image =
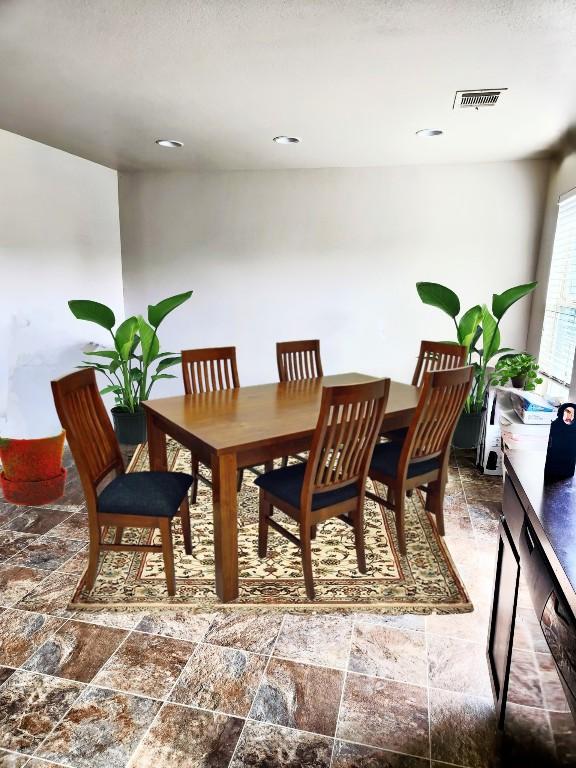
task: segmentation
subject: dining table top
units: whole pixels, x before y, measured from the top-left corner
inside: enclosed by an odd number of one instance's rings
[[[150,400],[143,403],[144,407],[158,418],[194,436],[217,454],[233,452],[240,449],[261,447],[288,436],[297,439],[310,435],[316,427],[323,387],[364,383],[378,379],[373,376],[352,372],[312,379],[257,385],[191,395],[182,395]],[[391,381],[386,416],[403,421],[413,413],[418,403],[419,389],[412,385]]]

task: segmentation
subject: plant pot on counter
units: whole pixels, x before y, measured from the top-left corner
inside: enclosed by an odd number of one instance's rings
[[[510,380],[513,387],[519,389],[523,389],[526,383],[526,379],[527,379],[526,375],[520,375],[511,378]]]
[[[115,430],[119,443],[129,445],[136,445],[145,442],[147,438],[146,423],[146,415],[143,408],[139,408],[133,413],[122,410],[118,408],[112,408],[112,413]]]
[[[482,412],[477,413],[462,413],[458,422],[453,436],[452,443],[453,447],[465,449],[471,449],[477,447],[482,419]]]
[[[61,497],[64,491],[66,471],[62,466],[65,433],[63,430],[59,435],[36,439],[23,439],[9,438],[0,440],[0,460],[2,464],[2,471],[0,475],[0,483],[6,501],[14,504],[30,506],[40,506],[54,501]]]

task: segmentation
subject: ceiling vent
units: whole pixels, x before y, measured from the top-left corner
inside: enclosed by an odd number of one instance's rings
[[[477,109],[496,105],[501,95],[507,88],[501,88],[497,89],[488,89],[466,90],[457,91],[454,98],[453,109],[464,108],[473,108]]]

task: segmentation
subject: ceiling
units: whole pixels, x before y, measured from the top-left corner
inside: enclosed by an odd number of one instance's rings
[[[0,127],[120,170],[159,169],[184,170],[356,167],[439,162],[491,161],[539,155],[554,146],[576,123],[576,2],[572,0],[245,0],[0,0]],[[481,110],[451,109],[456,89],[508,87],[497,106]],[[155,138],[179,138],[186,145],[179,151],[158,148]],[[282,146],[271,141],[278,133],[301,136],[302,144]],[[416,129],[441,127],[446,134],[434,139],[417,138]]]

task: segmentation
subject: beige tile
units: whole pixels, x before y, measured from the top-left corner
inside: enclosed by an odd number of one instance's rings
[[[429,756],[429,742],[427,692],[426,688],[388,680],[349,673],[346,679],[336,735],[338,739],[362,743],[366,745],[401,752],[420,757]]]
[[[172,704],[165,704],[129,763],[133,768],[227,768],[231,759],[243,725],[243,720],[220,714],[205,712]]]
[[[444,637],[430,634],[428,640],[429,683],[431,687],[489,697],[491,693],[491,687],[484,646],[471,642],[448,637]]]
[[[471,768],[485,768],[492,765],[497,747],[497,733],[495,713],[491,699],[482,697],[430,688],[430,709],[431,755],[434,760],[450,763]]]
[[[200,644],[181,675],[176,686],[170,696],[170,700],[191,706],[212,710],[243,717],[247,716],[266,667],[267,657],[254,654],[238,649],[221,647],[205,644]]]
[[[348,616],[329,614],[318,614],[314,615],[286,615],[275,645],[274,655],[304,662],[336,668],[345,669],[347,661],[352,631],[352,619]]]
[[[271,658],[250,712],[250,717],[254,719],[330,736],[334,735],[337,720],[344,675],[342,671],[307,665],[282,659]]]
[[[93,684],[155,698],[164,698],[168,694],[195,648],[194,644],[170,638],[133,632],[100,670],[94,679]],[[122,630],[106,630],[121,632]]]
[[[427,685],[426,643],[424,633],[359,622],[355,624],[350,654],[349,669],[355,672],[383,677],[423,686]]]

